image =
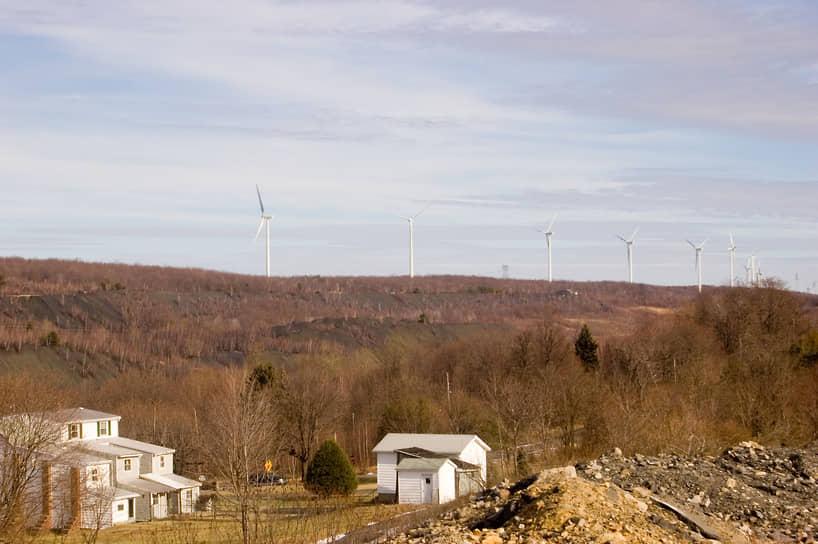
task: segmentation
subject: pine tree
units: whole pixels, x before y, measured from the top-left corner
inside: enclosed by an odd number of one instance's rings
[[[587,325],[588,324],[584,324],[578,337],[575,342],[575,353],[580,359],[586,370],[595,370],[599,367],[598,348],[598,344],[591,334]]]
[[[312,492],[324,496],[339,494],[349,494],[357,488],[357,478],[353,468],[347,456],[336,442],[332,440],[327,440],[318,449],[308,467],[305,479],[305,487]]]

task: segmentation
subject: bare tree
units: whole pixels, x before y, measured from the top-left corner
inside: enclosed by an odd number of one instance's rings
[[[283,430],[291,455],[297,458],[300,464],[302,482],[305,476],[306,467],[321,440],[336,416],[334,409],[337,405],[338,389],[330,369],[323,360],[317,358],[304,362],[298,372],[286,375],[282,386],[279,405],[282,418]]]
[[[82,510],[81,537],[83,544],[93,544],[97,542],[100,530],[111,525],[112,521],[112,505],[115,491],[110,482],[110,474],[104,473],[97,481],[89,480],[86,476],[81,484],[83,488],[83,494],[81,498]]]
[[[42,394],[42,387],[27,378],[4,377],[0,382],[0,388],[4,393],[0,397],[0,473],[0,541],[15,541],[17,535],[28,526],[35,526],[43,516],[43,502],[39,494],[34,491],[37,485],[41,485],[43,463],[47,455],[53,460],[56,451],[54,447],[59,438],[60,425],[49,417],[49,412],[42,407],[51,403],[55,397]],[[40,407],[35,410],[31,409],[36,406]]]
[[[272,388],[258,388],[245,372],[224,371],[214,400],[201,408],[202,420],[199,437],[203,454],[210,469],[214,471],[218,479],[226,482],[229,491],[220,496],[222,503],[233,504],[240,523],[243,543],[247,544],[257,541],[261,521],[258,509],[259,490],[252,484],[251,475],[262,470],[266,459],[275,459],[280,449],[278,433],[279,418],[274,407]]]

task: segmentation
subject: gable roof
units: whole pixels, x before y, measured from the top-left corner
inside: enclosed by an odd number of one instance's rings
[[[492,450],[485,442],[476,435],[446,434],[389,433],[371,450],[376,453],[394,452],[398,450],[407,450],[416,448],[436,453],[458,455],[474,440],[486,451]]]

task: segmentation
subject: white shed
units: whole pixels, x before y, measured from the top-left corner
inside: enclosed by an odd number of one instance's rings
[[[476,435],[390,433],[389,433],[372,449],[377,455],[378,494],[381,501],[404,502],[400,496],[403,491],[398,480],[398,467],[408,460],[427,461],[440,468],[446,459],[451,460],[454,467],[450,474],[446,471],[446,478],[451,480],[451,484],[447,481],[441,488],[449,489],[450,485],[455,491],[449,500],[474,491],[485,485],[486,477],[486,454],[491,448]],[[447,491],[440,498],[450,496]]]
[[[449,458],[405,458],[399,462],[396,469],[397,473],[398,498],[400,504],[441,504],[456,499],[455,478],[455,465]]]

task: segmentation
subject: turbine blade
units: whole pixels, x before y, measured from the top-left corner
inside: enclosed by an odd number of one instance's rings
[[[429,203],[425,205],[421,210],[411,217],[413,219],[417,217],[426,211],[431,205],[431,203]]]
[[[706,245],[705,244],[709,241],[709,238],[706,238],[706,239],[702,241],[699,247],[702,248]]]
[[[261,211],[262,216],[264,213],[264,208],[262,198],[260,192],[259,186],[256,184],[257,193]]]
[[[633,242],[637,233],[638,233],[639,229],[639,227],[636,227],[631,236],[629,240],[631,242]]]
[[[732,233],[729,234],[730,240],[730,244],[731,248],[735,248],[735,246],[733,237]]]
[[[617,235],[615,235],[617,238],[621,240],[627,244],[628,242],[628,240],[627,240],[621,236]]]
[[[553,225],[556,219],[557,219],[558,213],[556,213],[553,217],[546,230],[549,231],[551,231]]]
[[[254,239],[257,239],[259,236],[261,232],[265,220],[262,216],[262,220],[261,218],[257,231],[257,232]]]
[[[698,249],[693,242],[691,242],[688,238],[687,242],[692,248],[697,249]]]

